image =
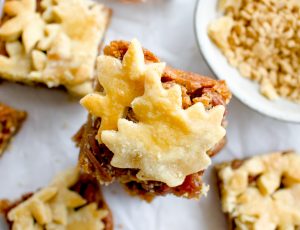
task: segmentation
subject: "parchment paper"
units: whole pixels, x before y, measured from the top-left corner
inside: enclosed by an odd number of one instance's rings
[[[63,91],[28,87],[5,82],[0,85],[0,101],[29,112],[28,119],[6,153],[0,159],[0,198],[17,198],[22,194],[36,189],[47,184],[54,175],[59,171],[76,164],[78,152],[70,138],[86,120],[86,111]],[[193,71],[206,75],[213,76],[201,57],[196,46],[193,28],[193,12],[195,5],[195,0],[150,0],[144,4],[121,4],[117,1],[108,0],[103,2],[112,7],[114,11],[112,22],[106,37],[106,43],[112,40],[138,38],[143,45],[154,52],[170,65],[186,70]],[[104,192],[113,212],[115,224],[115,229],[136,230],[161,230],[165,229],[180,230],[221,230],[227,228],[225,219],[221,212],[213,171],[211,167],[207,172],[205,180],[211,187],[208,197],[204,197],[199,201],[176,198],[172,196],[157,198],[150,204],[128,196],[117,183],[104,189]],[[213,161],[214,163],[244,157],[276,150],[295,149],[300,151],[300,125],[286,123],[268,118],[254,112],[233,98],[229,107],[228,145]],[[0,225],[0,229],[6,229],[4,224]]]

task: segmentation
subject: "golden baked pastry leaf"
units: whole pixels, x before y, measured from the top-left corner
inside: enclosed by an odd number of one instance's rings
[[[104,93],[93,93],[86,96],[81,100],[81,104],[93,115],[97,117],[101,117],[101,125],[97,137],[98,141],[101,142],[101,132],[104,130],[116,130],[117,128],[118,119],[125,116],[128,108],[133,100],[137,97],[142,95],[144,91],[144,74],[147,69],[164,68],[164,64],[160,63],[154,64],[145,64],[144,56],[142,48],[140,44],[137,40],[133,40],[130,45],[122,61],[112,57],[103,55],[99,57],[97,61],[98,79],[104,89]]]
[[[103,131],[101,137],[103,142],[114,154],[111,164],[116,167],[123,168],[132,168],[139,169],[137,177],[142,180],[151,180],[165,182],[169,187],[174,187],[182,184],[186,176],[205,169],[212,162],[206,152],[210,149],[223,138],[225,134],[225,130],[221,125],[224,113],[224,106],[217,106],[206,112],[202,103],[197,103],[193,105],[186,110],[182,109],[182,102],[181,89],[179,85],[175,85],[169,89],[164,89],[161,83],[161,76],[164,70],[164,66],[156,66],[160,68],[148,68],[145,72],[145,91],[143,95],[133,100],[131,106],[138,122],[137,123],[124,119],[119,119],[118,124],[118,131],[109,130]]]
[[[102,220],[107,214],[107,210],[98,209],[96,202],[85,205],[87,202],[81,195],[69,189],[69,187],[75,184],[79,177],[79,170],[75,168],[69,170],[64,173],[58,175],[48,187],[42,189],[23,202],[18,205],[9,211],[8,218],[12,223],[12,229],[32,230],[39,229],[46,229],[53,230],[60,229],[64,230],[71,229],[80,229],[101,230],[105,227]]]

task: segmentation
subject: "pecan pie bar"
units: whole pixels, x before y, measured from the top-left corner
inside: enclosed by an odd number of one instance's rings
[[[245,160],[236,160],[232,162],[220,164],[216,166],[222,205],[222,209],[229,220],[229,229],[243,229],[247,230],[254,229],[260,230],[291,229],[300,229],[300,155],[290,150],[285,152],[278,152],[260,156],[256,156]]]
[[[26,112],[22,111],[16,110],[8,106],[1,103],[0,104],[0,156],[2,155],[5,149],[8,145],[12,137],[17,133],[25,119],[27,115]]]
[[[29,230],[40,229],[54,230],[63,229],[76,229],[81,230],[85,229],[96,230],[112,230],[113,226],[112,215],[102,195],[99,183],[93,178],[88,175],[80,173],[79,169],[73,168],[56,176],[50,185],[34,193],[26,194],[18,201],[11,203],[5,199],[0,202],[1,209],[4,214],[10,229],[25,229]]]
[[[79,165],[83,171],[96,177],[101,184],[109,184],[117,180],[133,195],[137,195],[150,202],[155,196],[160,195],[172,194],[189,198],[199,198],[201,194],[206,193],[207,187],[202,182],[202,174],[210,163],[210,157],[221,149],[225,142],[225,107],[231,96],[225,82],[171,68],[162,63],[156,56],[146,49],[142,49],[138,41],[134,40],[130,43],[122,41],[114,41],[104,49],[104,54],[98,58],[98,84],[93,94],[89,94],[81,100],[81,104],[90,112],[87,123],[81,128],[74,138],[80,147]]]
[[[8,0],[4,2],[3,15],[0,25],[0,77],[7,80],[29,84],[42,84],[48,86],[49,88],[61,86],[65,87],[70,93],[77,95],[82,96],[92,91],[92,80],[94,76],[94,70],[96,57],[110,19],[111,11],[101,4],[88,0]]]

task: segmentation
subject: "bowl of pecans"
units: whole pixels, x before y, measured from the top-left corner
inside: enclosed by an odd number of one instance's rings
[[[203,56],[209,66],[216,76],[220,79],[226,80],[233,94],[242,102],[251,108],[265,115],[285,121],[300,123],[300,5],[298,1],[289,0],[285,1],[271,0],[199,0],[196,6],[195,15],[195,31],[198,45]]]

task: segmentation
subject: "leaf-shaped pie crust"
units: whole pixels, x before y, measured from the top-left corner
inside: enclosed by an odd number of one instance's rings
[[[104,130],[116,130],[117,128],[118,119],[123,117],[131,103],[136,97],[141,96],[144,92],[144,75],[145,71],[151,69],[164,68],[165,65],[161,63],[157,64],[145,64],[143,51],[140,44],[137,40],[133,40],[130,45],[127,52],[124,57],[122,62],[118,59],[107,56],[102,56],[98,57],[97,67],[98,71],[98,80],[104,89],[104,93],[93,93],[86,96],[81,100],[81,104],[93,115],[97,117],[101,117],[101,126],[98,133],[98,141],[101,142],[101,132]]]
[[[19,204],[8,213],[8,218],[12,223],[12,229],[32,230],[39,229],[87,229],[100,230],[105,228],[102,219],[107,215],[107,211],[98,208],[96,203],[92,203],[85,205],[87,201],[77,193],[69,189],[69,187],[75,184],[79,177],[79,170],[75,168],[67,171],[57,176],[53,182],[47,187],[39,191],[25,201]]]
[[[116,167],[123,168],[130,168],[139,169],[137,177],[142,180],[151,180],[165,182],[169,187],[174,187],[182,184],[187,175],[206,169],[211,162],[207,152],[225,136],[225,130],[221,125],[224,113],[224,106],[217,106],[208,111],[206,111],[202,103],[197,103],[193,105],[186,110],[182,109],[182,99],[180,86],[176,85],[169,89],[164,89],[161,83],[161,76],[164,70],[163,66],[156,65],[157,68],[150,68],[145,71],[145,90],[144,95],[137,98],[130,104],[138,121],[137,123],[124,119],[119,119],[118,124],[118,131],[109,130],[103,131],[101,137],[103,142],[114,154],[111,164]]]

